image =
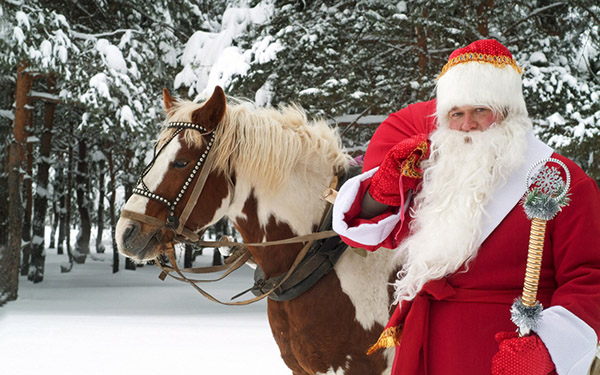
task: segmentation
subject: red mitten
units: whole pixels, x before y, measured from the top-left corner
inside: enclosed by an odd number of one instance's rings
[[[556,374],[555,370],[555,366],[546,347],[537,334],[533,333],[529,336],[519,337],[517,332],[500,332],[495,335],[495,339],[499,344],[499,351],[492,359],[492,375],[543,375]]]
[[[381,203],[392,206],[403,206],[404,194],[410,189],[414,190],[422,178],[422,170],[419,164],[422,159],[427,159],[429,155],[429,143],[427,139],[427,134],[420,134],[402,141],[389,150],[379,168],[372,177],[369,193],[375,200]]]

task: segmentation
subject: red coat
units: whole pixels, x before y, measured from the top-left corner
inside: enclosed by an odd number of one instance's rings
[[[514,299],[520,296],[523,286],[530,225],[521,205],[516,205],[485,240],[467,269],[462,269],[447,278],[430,282],[412,302],[404,303],[401,310],[397,309],[387,327],[401,326],[403,331],[396,350],[393,375],[418,374],[441,375],[490,374],[492,356],[499,350],[493,336],[499,331],[513,331],[517,328],[510,320],[510,307]],[[580,369],[588,366],[600,329],[600,192],[597,185],[573,162],[559,155],[553,154],[567,165],[572,177],[570,193],[571,201],[547,226],[538,298],[546,310],[538,333],[548,348],[560,374],[583,374]],[[435,112],[435,101],[415,104],[391,116],[380,127],[373,138],[366,154],[364,172],[376,167],[390,148],[404,137],[433,130],[435,119],[428,115]],[[397,208],[370,220],[356,219],[363,197],[370,180],[367,176],[362,182],[356,197],[343,217],[348,227],[358,227],[368,224],[375,226],[384,218],[396,214]],[[381,246],[395,248],[397,229],[377,245],[360,246],[373,250]],[[352,245],[360,245],[360,238],[350,238],[340,234]],[[401,229],[399,239],[408,231]]]

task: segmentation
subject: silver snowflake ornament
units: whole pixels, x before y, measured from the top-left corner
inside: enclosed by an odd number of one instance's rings
[[[538,189],[541,193],[552,196],[557,196],[564,189],[565,183],[562,178],[558,169],[558,168],[551,166],[545,166],[534,176],[532,186]]]
[[[523,200],[523,204],[525,212],[529,219],[536,218],[547,220],[551,220],[564,206],[568,205],[569,199],[567,194],[570,184],[570,174],[565,164],[559,160],[552,158],[546,158],[538,161],[531,166],[527,175],[526,181],[528,192]],[[557,164],[564,169],[566,180],[564,182],[558,168],[546,165],[531,180],[531,175],[538,165],[552,162]]]

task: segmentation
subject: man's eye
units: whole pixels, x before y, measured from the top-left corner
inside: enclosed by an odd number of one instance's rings
[[[171,167],[176,168],[183,168],[188,165],[189,161],[177,160],[171,163]]]
[[[461,116],[462,114],[462,112],[454,112],[453,114],[452,112],[450,116],[453,118],[457,118]]]

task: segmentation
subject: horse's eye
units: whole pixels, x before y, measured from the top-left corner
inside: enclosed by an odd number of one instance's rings
[[[171,167],[175,168],[179,168],[179,169],[183,168],[188,165],[189,162],[188,161],[180,160],[175,160],[175,161],[171,163]]]

